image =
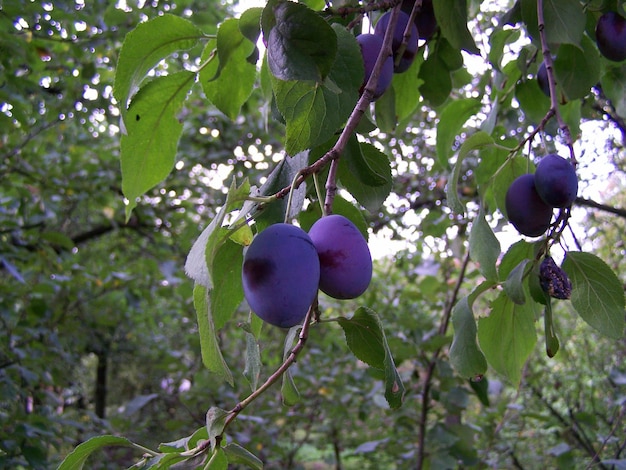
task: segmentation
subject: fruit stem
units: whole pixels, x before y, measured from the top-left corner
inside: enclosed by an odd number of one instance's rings
[[[319,205],[320,205],[320,209],[322,214],[324,213],[324,206],[322,202],[323,199],[319,180],[317,173],[313,173],[313,179]]]
[[[296,187],[296,182],[301,175],[301,171],[298,171],[294,177],[290,186],[291,189],[290,189],[286,207],[284,222],[289,223],[291,208],[293,199],[293,195],[297,186]]]
[[[300,332],[298,336],[298,341],[284,361],[257,389],[246,398],[238,403],[229,413],[228,417],[225,420],[221,437],[228,426],[242,411],[262,394],[271,386],[280,379],[285,372],[296,362],[297,357],[304,347],[308,338],[309,330],[312,318],[317,308],[317,301],[314,301],[310,307],[306,315]]]

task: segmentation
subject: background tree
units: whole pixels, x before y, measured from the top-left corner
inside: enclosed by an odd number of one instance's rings
[[[79,465],[94,451],[88,465],[115,468],[126,465],[167,467],[179,462],[224,469],[226,459],[253,467],[296,468],[312,465],[334,468],[509,467],[623,465],[624,437],[623,299],[624,151],[624,64],[605,59],[595,46],[595,22],[607,10],[625,14],[619,1],[435,2],[436,31],[420,41],[415,60],[406,72],[394,74],[391,87],[371,105],[370,83],[358,102],[363,78],[356,40],[363,14],[374,23],[395,2],[350,5],[269,3],[264,9],[226,8],[210,2],[143,3],[5,2],[0,12],[2,156],[1,259],[2,345],[0,351],[0,463],[9,468],[42,468]],[[215,279],[237,280],[242,248],[252,234],[240,215],[252,214],[255,232],[284,219],[291,182],[302,168],[300,190],[291,194],[292,216],[306,229],[321,215],[320,202],[349,217],[370,237],[370,246],[394,253],[376,260],[373,283],[361,298],[342,302],[320,294],[320,318],[304,327],[308,340],[297,342],[298,328],[286,332],[262,325],[243,303],[237,289],[213,289],[213,315],[218,330],[213,337],[199,286],[194,288],[182,269],[193,244],[213,219],[240,229],[234,243],[219,244],[214,256],[189,256],[210,263]],[[504,194],[514,177],[532,170],[543,155],[555,152],[576,158],[580,191],[572,210],[559,211],[546,237],[525,239],[509,226],[503,208]],[[564,265],[583,301],[552,301],[552,320],[561,347],[553,358],[546,357],[544,307],[530,296],[528,281],[547,248],[560,265],[565,252],[583,253],[586,270]],[[280,386],[270,387],[242,412],[238,406],[281,366],[284,356],[295,345],[302,350]],[[309,38],[324,54],[291,47],[294,36]],[[549,97],[542,92],[535,74],[545,61]],[[375,340],[349,341],[366,327],[375,329]],[[333,200],[322,187],[330,181],[342,189]],[[266,39],[267,53],[257,62],[257,38]],[[308,114],[291,105],[299,100],[311,100]],[[312,173],[316,172],[322,189],[315,192]]]

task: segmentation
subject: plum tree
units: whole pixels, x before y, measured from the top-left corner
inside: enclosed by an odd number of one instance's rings
[[[542,158],[537,167],[535,174],[535,186],[538,194],[545,203],[554,208],[561,208],[570,206],[574,201],[576,197],[578,189],[578,181],[574,166],[572,165],[570,161],[556,154],[550,154]]]
[[[304,318],[317,293],[320,276],[320,264],[316,249],[307,233],[299,227],[284,223],[279,223],[266,228],[255,237],[245,253],[242,271],[242,279],[245,298],[253,311],[266,322],[279,327],[288,328],[300,323]]]
[[[372,275],[372,261],[370,252],[367,242],[356,226],[344,216],[335,214],[323,217],[314,223],[309,232],[310,237],[318,252],[320,263],[320,289],[331,297],[339,299],[348,299],[355,298],[364,293],[370,283]]]
[[[620,61],[626,60],[626,19],[614,11],[610,11],[603,14],[599,19],[596,25],[596,43],[602,55],[610,60],[619,62]]]
[[[399,55],[400,49],[403,42],[404,33],[410,19],[407,13],[400,11],[398,19],[395,28],[392,43],[392,49],[394,65],[394,73],[400,73],[405,72],[411,65],[415,57],[418,46],[418,33],[417,28],[414,23],[410,29],[410,34],[405,48],[400,58]],[[374,34],[384,37],[385,33],[388,28],[391,12],[387,12],[380,18],[375,27]]]
[[[378,56],[383,46],[383,37],[376,34],[361,34],[356,38],[361,50],[365,71],[364,80],[359,91],[362,93],[372,73]],[[387,89],[390,85],[393,77],[393,60],[390,55],[385,60],[382,68],[379,77],[373,97],[374,100],[378,99]]]
[[[421,4],[418,8],[417,15],[414,22],[417,28],[419,39],[428,40],[433,36],[437,28],[437,21],[435,16],[433,4],[432,0],[422,0]],[[404,0],[401,6],[401,10],[410,15],[411,12],[415,4],[415,0]]]
[[[521,234],[534,237],[542,235],[549,227],[553,212],[553,209],[542,200],[535,187],[535,176],[532,174],[524,174],[514,180],[508,189],[505,198],[505,206],[508,219]]]
[[[546,96],[550,97],[550,91],[548,77],[547,70],[545,62],[543,62],[539,65],[536,78],[539,86],[541,90]]]

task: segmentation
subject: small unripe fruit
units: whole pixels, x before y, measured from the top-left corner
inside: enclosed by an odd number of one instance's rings
[[[552,207],[548,206],[540,197],[535,187],[535,179],[533,174],[525,174],[515,179],[507,191],[505,198],[505,206],[508,219],[517,230],[522,234],[527,236],[536,237],[541,235],[549,228],[553,212]]]
[[[569,207],[574,201],[576,197],[578,189],[578,181],[574,166],[569,161],[555,154],[550,154],[542,158],[537,166],[535,174],[535,186],[539,195],[545,203],[554,208],[558,208]]]
[[[308,234],[298,227],[289,224],[279,223],[266,228],[255,237],[245,253],[242,271],[242,279],[245,298],[253,311],[263,320],[278,327],[289,328],[302,322],[318,291],[320,272],[319,256]]]
[[[339,215],[328,215],[315,222],[308,232],[318,252],[320,263],[320,289],[329,296],[339,299],[354,299],[364,293],[370,283],[372,275],[372,259],[366,240],[356,226],[346,217]]]
[[[364,64],[365,73],[363,82],[359,91],[362,93],[372,73],[379,54],[383,45],[383,38],[375,34],[360,34],[356,39],[360,47]],[[393,77],[393,61],[392,56],[388,56],[385,60],[373,95],[373,101],[381,97],[390,85]]]
[[[602,15],[599,19],[596,25],[596,41],[598,48],[603,56],[610,60],[619,62],[626,59],[626,19],[616,12],[610,11]]]
[[[398,59],[398,53],[403,41],[404,33],[410,18],[408,14],[400,11],[395,28],[392,43],[392,49],[395,73],[401,73],[407,70],[410,66],[415,58],[418,46],[418,38],[417,27],[412,23],[410,33],[406,47],[400,59]],[[374,33],[384,38],[391,16],[391,12],[387,12],[380,18],[375,27]]]

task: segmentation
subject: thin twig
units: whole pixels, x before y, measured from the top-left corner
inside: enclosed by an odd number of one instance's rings
[[[432,384],[432,380],[438,359],[443,347],[439,347],[434,353],[428,365],[424,382],[421,404],[421,414],[418,429],[417,470],[422,470],[426,456],[425,449],[425,445],[427,418],[429,408],[430,392]],[[463,261],[457,282],[454,289],[447,302],[443,317],[438,332],[441,336],[446,334],[448,328],[453,308],[456,303],[470,258],[468,250]]]

